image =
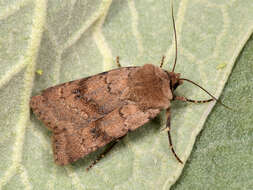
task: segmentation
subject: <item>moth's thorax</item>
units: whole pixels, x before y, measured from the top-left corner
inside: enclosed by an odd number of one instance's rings
[[[170,87],[170,79],[168,75],[165,71],[158,67],[151,64],[147,64],[130,73],[128,80],[129,94],[129,99],[136,101],[134,102],[139,102],[140,105],[144,108],[155,108],[164,109],[169,107],[170,106],[170,102],[172,99],[172,95]]]

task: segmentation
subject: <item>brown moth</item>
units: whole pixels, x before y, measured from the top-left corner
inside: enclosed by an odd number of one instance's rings
[[[168,134],[169,144],[174,155],[179,162],[183,163],[179,158],[173,149],[170,131],[170,111],[171,101],[176,100],[186,101],[198,103],[204,103],[217,99],[207,92],[213,99],[201,101],[196,101],[188,99],[182,96],[175,96],[174,92],[178,86],[182,84],[183,80],[194,83],[187,79],[180,78],[180,74],[174,72],[177,58],[177,42],[175,25],[172,8],[172,16],[175,39],[176,54],[174,66],[171,72],[162,69],[164,58],[162,59],[160,67],[150,64],[146,64],[140,67],[122,67],[82,79],[69,82],[62,84],[43,90],[41,94],[31,98],[30,105],[33,112],[53,133],[52,138],[54,157],[56,163],[60,165],[65,165],[71,163],[104,146],[111,143],[92,165],[88,169],[90,168],[108,152],[112,149],[112,147],[130,131],[137,129],[158,115],[161,110],[167,110],[167,119],[166,130]],[[205,90],[195,83],[194,84]],[[120,67],[118,59],[117,62]]]

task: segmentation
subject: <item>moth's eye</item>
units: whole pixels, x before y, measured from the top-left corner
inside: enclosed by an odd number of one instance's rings
[[[173,89],[174,87],[174,91],[179,85],[179,82],[177,82],[175,83]]]

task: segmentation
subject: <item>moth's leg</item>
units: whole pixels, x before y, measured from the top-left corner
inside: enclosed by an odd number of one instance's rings
[[[119,56],[117,56],[116,59],[117,66],[120,68],[121,67],[122,67],[119,61]]]
[[[164,63],[165,57],[166,56],[162,56],[162,58],[160,63],[160,67],[161,69]]]
[[[172,138],[171,139],[170,128],[171,123],[170,125],[171,118],[170,113],[170,109],[169,107],[166,111],[167,121],[166,125],[166,129],[168,134],[168,137],[170,148],[175,157],[178,161],[178,163],[179,161],[182,165],[183,163],[179,157],[177,155],[173,147]]]
[[[104,158],[106,154],[110,152],[116,144],[126,136],[126,135],[123,136],[117,139],[110,144],[111,145],[107,147],[97,158],[97,159],[92,162],[89,166],[89,167],[86,168],[87,171],[90,169],[96,164],[103,158]]]
[[[174,100],[177,100],[186,102],[199,103],[205,103],[213,101],[214,99],[200,100],[195,100],[189,99],[183,96],[176,96],[175,95]]]

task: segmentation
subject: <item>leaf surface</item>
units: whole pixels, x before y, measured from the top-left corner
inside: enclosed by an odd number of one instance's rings
[[[5,0],[0,3],[0,98],[1,102],[0,117],[0,188],[5,189],[117,189],[169,189],[181,174],[183,167],[175,159],[169,149],[167,135],[160,132],[161,124],[155,120],[128,135],[111,153],[87,173],[85,169],[98,154],[94,153],[70,166],[62,167],[54,165],[50,138],[51,134],[30,112],[29,105],[30,96],[37,94],[45,88],[61,83],[93,75],[116,67],[115,58],[120,55],[121,66],[140,66],[146,63],[151,63],[159,65],[162,55],[166,56],[164,69],[171,70],[174,57],[174,45],[170,2],[159,0],[140,1],[124,0],[111,1],[107,0],[101,1],[97,0],[89,1],[22,0],[10,1]],[[198,83],[207,89],[217,97],[220,95],[237,57],[253,30],[253,5],[251,0],[229,1],[216,1],[183,0],[174,2],[174,9],[178,39],[178,63],[175,72],[180,72],[184,78],[188,78]],[[172,136],[176,151],[182,160],[186,161],[190,154],[195,140],[214,104],[196,105],[175,102],[172,106]],[[182,87],[178,88],[177,93],[194,99],[209,98],[206,94],[190,84],[185,83]],[[210,143],[213,139],[205,138],[205,143]],[[226,63],[225,67],[219,69],[219,65]],[[231,105],[224,99],[225,104]]]

